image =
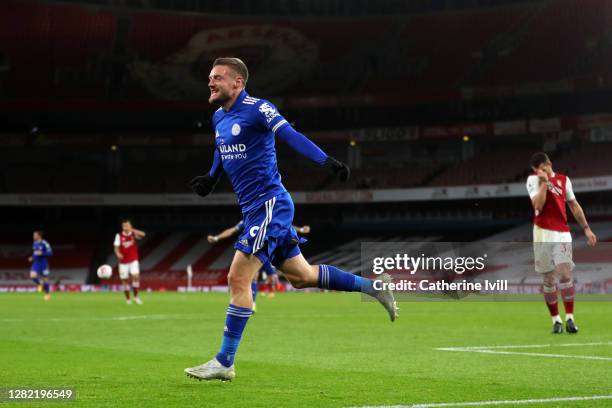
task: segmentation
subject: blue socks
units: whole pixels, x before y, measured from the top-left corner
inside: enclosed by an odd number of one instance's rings
[[[50,291],[50,284],[46,281],[45,280],[42,284],[44,293],[48,294]],[[31,278],[33,282],[37,285],[40,285],[41,283],[39,278],[37,277],[35,278]]]
[[[319,276],[317,285],[319,288],[350,292],[362,292],[374,297],[375,291],[371,280],[353,274],[342,270],[333,266],[322,264],[319,267]]]
[[[233,364],[235,355],[241,339],[242,334],[249,318],[252,314],[252,310],[248,308],[238,307],[230,304],[228,308],[225,325],[223,339],[220,351],[215,358],[224,366],[229,367]]]
[[[255,280],[251,282],[252,296],[253,303],[257,302],[256,301],[256,297],[258,286],[257,281]]]

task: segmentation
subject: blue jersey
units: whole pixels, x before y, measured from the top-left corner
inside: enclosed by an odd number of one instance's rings
[[[53,255],[51,247],[46,240],[41,240],[39,241],[34,241],[32,247],[33,252],[32,259],[32,270],[43,270],[48,269],[48,262],[47,258]]]
[[[221,164],[231,183],[236,194],[243,213],[261,205],[271,198],[285,192],[277,166],[275,146],[275,134],[281,129],[289,125],[287,121],[281,116],[273,104],[265,100],[251,97],[243,90],[231,108],[227,112],[221,107],[214,113],[212,123],[214,128],[216,149],[214,161]],[[217,166],[213,162],[213,169]]]

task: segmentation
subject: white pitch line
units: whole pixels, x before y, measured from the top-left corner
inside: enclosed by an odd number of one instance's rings
[[[386,405],[372,406],[352,407],[355,408],[427,408],[450,407],[479,406],[504,405],[515,404],[525,404],[548,403],[557,402],[580,401],[603,400],[612,399],[612,395],[606,395],[604,396],[593,396],[556,398],[536,399],[514,400],[483,401],[469,402],[432,403],[405,405]]]
[[[612,342],[592,342],[590,343],[572,343],[550,344],[524,345],[508,345],[498,346],[500,345],[492,346],[479,346],[457,347],[439,348],[435,348],[435,350],[453,351],[458,350],[456,351],[476,350],[483,349],[487,350],[492,349],[506,349],[529,348],[537,348],[560,347],[589,346],[612,345]]]
[[[541,357],[560,358],[572,358],[576,359],[599,360],[612,361],[612,357],[589,356],[587,355],[572,355],[560,354],[538,353],[520,352],[502,351],[486,350],[480,349],[482,350],[449,350],[452,351],[460,351],[478,353],[498,354],[507,355],[520,355]]]
[[[469,352],[478,353],[513,355],[519,355],[554,358],[568,358],[594,360],[605,361],[612,361],[612,357],[608,357],[581,355],[574,355],[546,353],[519,352],[515,351],[501,351],[505,349],[534,348],[568,347],[585,346],[591,346],[612,345],[612,342],[594,342],[590,343],[567,343],[555,344],[525,345],[489,346],[456,347],[436,348],[433,350],[444,351]]]
[[[161,314],[157,315],[137,315],[127,316],[93,317],[78,318],[78,317],[38,319],[0,319],[0,322],[4,323],[19,322],[47,322],[92,321],[118,321],[141,320],[175,320],[196,319],[200,319],[204,316],[200,314],[184,314],[168,315]]]

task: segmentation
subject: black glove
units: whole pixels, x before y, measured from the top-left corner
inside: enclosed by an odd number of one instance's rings
[[[328,156],[324,164],[332,173],[338,177],[340,181],[345,182],[349,179],[350,175],[350,168],[345,163],[341,162],[330,156]]]
[[[214,189],[218,181],[218,178],[211,177],[210,175],[206,175],[202,176],[198,176],[192,179],[189,183],[189,185],[193,192],[200,196],[204,197],[211,193]]]

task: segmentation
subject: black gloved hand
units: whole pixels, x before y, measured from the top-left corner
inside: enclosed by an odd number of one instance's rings
[[[330,156],[328,156],[324,164],[332,173],[338,177],[340,181],[345,182],[349,179],[350,175],[350,168],[345,163],[341,162]]]
[[[189,183],[189,185],[193,192],[202,197],[204,197],[211,193],[214,189],[218,181],[219,180],[207,174],[208,175],[198,176],[192,179]]]

